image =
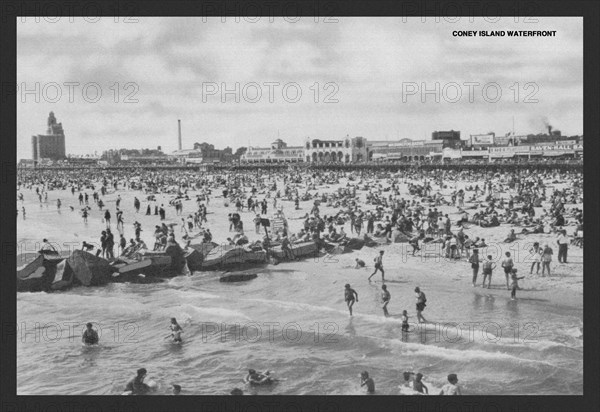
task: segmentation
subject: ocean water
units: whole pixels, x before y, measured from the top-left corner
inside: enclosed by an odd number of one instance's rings
[[[333,283],[326,273],[311,274],[278,268],[261,270],[258,279],[236,284],[219,283],[217,273],[207,272],[174,278],[163,284],[113,284],[103,288],[80,288],[58,293],[18,293],[18,394],[119,394],[137,368],[145,367],[164,392],[172,382],[179,384],[190,394],[226,394],[235,387],[243,387],[242,380],[248,368],[276,371],[274,376],[285,379],[272,387],[246,390],[277,394],[360,394],[358,374],[363,370],[369,371],[380,394],[397,394],[402,371],[422,372],[430,386],[441,388],[448,373],[457,372],[464,392],[470,394],[581,394],[583,390],[583,364],[581,313],[578,309],[522,300],[518,304],[474,290],[457,300],[456,293],[434,294],[435,302],[423,314],[431,319],[444,318],[445,322],[428,326],[403,335],[398,310],[390,303],[391,318],[384,318],[378,311],[376,286],[362,287],[354,318],[349,317],[343,300],[342,281]],[[86,321],[98,323],[101,334],[101,344],[96,348],[83,348],[79,339]],[[182,345],[173,345],[163,338],[169,334],[169,317],[176,317],[184,330]],[[392,296],[401,296],[403,285],[390,285]],[[466,326],[467,321],[480,322],[482,326]],[[447,320],[454,316],[458,327]]]
[[[336,262],[310,260],[256,268],[257,278],[243,283],[219,283],[220,272],[198,272],[156,284],[111,284],[105,287],[77,288],[59,293],[17,293],[17,394],[22,395],[119,395],[138,368],[146,367],[149,377],[159,383],[158,393],[167,393],[172,383],[182,385],[184,394],[227,394],[236,386],[248,393],[305,395],[360,394],[359,375],[364,369],[374,378],[378,395],[397,395],[404,371],[420,372],[434,394],[446,381],[448,373],[457,373],[463,394],[526,395],[583,394],[583,338],[582,305],[567,306],[526,293],[519,293],[517,301],[511,301],[507,291],[499,295],[463,282],[423,285],[429,301],[424,315],[431,323],[424,327],[412,326],[412,333],[402,334],[400,315],[405,308],[414,322],[414,284],[400,280],[387,283],[392,296],[389,309],[392,316],[384,319],[378,299],[380,284],[366,282],[367,271],[356,271]],[[50,201],[59,196],[63,199],[63,209],[59,215],[54,204],[40,207],[34,193],[25,190],[27,219],[18,218],[18,242],[31,252],[41,237],[70,241],[93,240],[102,228],[100,212],[93,210],[87,227],[67,205],[77,203],[69,192],[51,192]],[[271,371],[281,381],[269,387],[249,388],[242,382],[248,368]],[[86,322],[92,322],[101,334],[99,347],[81,347],[81,334]],[[184,331],[182,346],[168,342],[170,317],[176,317]],[[350,318],[343,295],[344,283],[351,283],[360,295]],[[143,236],[150,245],[154,217],[136,216],[145,229]],[[126,229],[131,236],[131,213],[126,211]],[[227,222],[210,222],[216,215],[208,215],[211,229]]]

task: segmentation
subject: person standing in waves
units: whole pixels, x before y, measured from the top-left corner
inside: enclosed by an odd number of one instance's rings
[[[82,342],[86,345],[95,345],[99,343],[99,337],[97,331],[95,331],[92,327],[92,323],[87,323],[86,326],[86,330],[83,332],[82,337]]]
[[[347,304],[349,310],[350,316],[353,316],[352,310],[353,304],[356,302],[354,301],[358,302],[358,296],[357,292],[353,289],[351,288],[350,284],[346,284],[345,287],[345,300]]]
[[[424,309],[426,305],[426,301],[427,301],[425,294],[421,291],[419,287],[416,287],[414,291],[415,291],[416,297],[416,303],[417,319],[419,323],[427,323],[426,319],[422,316],[422,312]]]
[[[390,316],[387,307],[391,298],[391,295],[387,288],[386,284],[382,285],[382,293],[381,295],[383,303],[382,307],[385,318]]]

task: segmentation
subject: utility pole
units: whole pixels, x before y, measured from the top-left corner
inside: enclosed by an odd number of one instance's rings
[[[178,119],[178,150],[182,150],[182,144],[181,127],[181,121],[182,120]]]

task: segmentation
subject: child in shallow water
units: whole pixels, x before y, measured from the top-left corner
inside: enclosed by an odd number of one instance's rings
[[[525,276],[517,277],[517,269],[512,269],[511,278],[512,281],[511,286],[511,300],[515,300],[516,298],[516,292],[519,287],[518,282],[519,279],[523,279],[524,277]]]
[[[448,383],[443,386],[441,391],[438,395],[461,395],[461,391],[459,386],[458,385],[458,379],[456,374],[449,374],[448,377]]]
[[[417,373],[415,377],[415,379],[413,383],[413,389],[418,392],[423,393],[423,390],[425,390],[425,393],[428,394],[428,390],[427,386],[423,384],[422,379],[423,375],[421,373]]]
[[[412,372],[405,371],[404,373],[403,371],[403,376],[404,382],[403,380],[402,386],[406,387],[407,388],[411,388],[411,384],[414,380],[414,373]]]
[[[405,310],[404,310],[401,317],[402,321],[402,331],[404,332],[408,332],[409,328],[407,311]]]
[[[368,372],[364,371],[361,374],[361,387],[366,386],[367,386],[367,393],[371,394],[375,393],[375,385],[373,379],[369,377],[369,376]]]

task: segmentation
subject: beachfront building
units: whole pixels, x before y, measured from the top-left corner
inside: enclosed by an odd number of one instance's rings
[[[497,159],[505,159],[520,158],[529,160],[539,158],[553,159],[554,158],[572,158],[581,157],[583,152],[583,142],[579,143],[575,140],[557,140],[553,142],[534,144],[521,144],[517,146],[503,146],[491,147],[488,149],[489,155],[489,161],[493,161]]]
[[[398,141],[369,141],[367,145],[368,155],[369,161],[423,161],[442,155],[443,143],[439,141],[430,141],[420,140],[402,139]]]
[[[68,155],[65,164],[71,166],[92,166],[98,165],[100,161],[105,161],[109,164],[113,164],[107,160],[99,156],[87,154],[88,155]]]
[[[280,139],[278,139],[272,143],[270,147],[254,147],[250,146],[242,156],[240,160],[243,163],[296,163],[304,161],[304,148],[301,146],[292,146],[288,147],[286,143]]]
[[[367,143],[367,139],[360,137],[351,138],[347,135],[344,139],[338,140],[326,140],[305,138],[304,153],[305,161],[311,163],[321,163],[334,162],[345,163],[364,162],[368,160]]]
[[[42,159],[46,160],[55,161],[62,160],[66,158],[65,138],[62,123],[58,123],[53,112],[50,112],[47,121],[47,130],[45,135],[40,134],[32,136],[32,158],[35,164],[39,163]]]
[[[171,156],[175,157],[180,163],[202,163],[202,154],[200,150],[194,149],[180,149],[182,150],[177,150],[171,153]]]
[[[458,149],[462,147],[463,144],[460,138],[460,131],[449,130],[451,131],[436,131],[432,132],[432,141],[439,141],[443,143],[443,147],[446,148]]]
[[[207,164],[224,163],[232,162],[233,154],[232,149],[228,147],[222,150],[220,149],[215,149],[214,145],[205,142],[201,143],[194,143],[193,149],[183,149],[172,152],[171,156],[175,157],[180,163],[203,163]]]
[[[118,149],[110,149],[103,152],[101,156],[96,159],[100,162],[104,162],[108,165],[126,164],[145,165],[171,164],[177,160],[173,157],[168,155],[163,152],[160,145],[155,149],[146,148],[142,149],[128,149],[124,148]],[[69,157],[69,163],[74,165],[86,163],[86,162],[73,157]]]

